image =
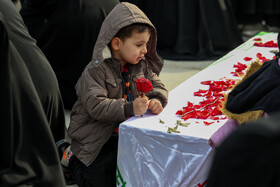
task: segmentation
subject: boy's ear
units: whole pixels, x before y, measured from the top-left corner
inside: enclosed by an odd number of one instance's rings
[[[120,46],[120,44],[121,40],[117,37],[114,37],[111,42],[111,45],[112,49],[117,50],[115,51],[119,50]]]

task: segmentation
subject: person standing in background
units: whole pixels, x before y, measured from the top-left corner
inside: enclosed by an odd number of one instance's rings
[[[0,95],[2,99],[1,104],[1,118],[0,139],[1,144],[0,167],[0,186],[50,186],[57,187],[66,186],[65,182],[54,139],[64,137],[65,130],[63,106],[56,78],[47,60],[41,51],[35,44],[35,40],[30,37],[16,8],[11,0],[0,0],[0,72],[1,91]]]
[[[29,72],[39,98],[43,108],[53,135],[54,140],[57,141],[65,137],[66,127],[65,123],[64,108],[57,80],[53,70],[50,64],[45,56],[37,45],[35,40],[30,36],[26,27],[18,11],[12,2],[7,0],[0,0],[0,11],[6,21],[7,32],[9,33],[9,38],[15,47],[26,66]]]
[[[47,0],[24,0],[20,13],[28,29],[31,36],[37,40],[37,44],[46,56],[50,63],[57,77],[65,109],[71,109],[76,99],[75,85],[82,72],[85,67],[91,60],[93,48],[103,21],[112,8],[120,1],[116,0]]]

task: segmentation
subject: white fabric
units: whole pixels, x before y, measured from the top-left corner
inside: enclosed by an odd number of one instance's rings
[[[249,40],[189,79],[184,82],[174,89],[169,94],[169,103],[160,115],[152,115],[149,112],[142,117],[134,117],[120,124],[119,131],[118,162],[117,182],[118,186],[131,186],[135,187],[150,186],[162,187],[173,186],[196,186],[205,184],[213,155],[213,151],[209,145],[208,140],[214,132],[224,124],[227,119],[219,121],[207,126],[199,119],[191,119],[184,121],[175,115],[176,112],[186,106],[188,101],[192,102],[196,104],[204,98],[200,97],[194,97],[192,94],[200,89],[208,89],[208,86],[200,84],[201,81],[212,80],[218,80],[222,78],[230,78],[239,79],[230,73],[234,71],[233,65],[238,62],[248,64],[252,63],[244,61],[244,57],[253,57],[252,61],[256,59],[256,54],[260,53],[267,58],[271,59],[274,55],[270,51],[278,48],[253,47],[253,38],[261,37],[264,42],[272,40],[276,43],[277,33],[260,33],[260,36],[256,36]],[[191,124],[187,127],[179,126],[177,130],[181,133],[167,133],[168,127],[175,127],[177,119]],[[164,124],[159,122],[164,120]],[[207,119],[208,122],[213,121]]]

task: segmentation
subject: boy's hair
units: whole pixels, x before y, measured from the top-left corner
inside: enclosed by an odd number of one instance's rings
[[[134,23],[125,27],[121,28],[115,36],[116,37],[120,38],[123,42],[126,38],[129,38],[135,30],[138,33],[142,33],[147,30],[151,33],[152,29],[150,25],[143,23]]]

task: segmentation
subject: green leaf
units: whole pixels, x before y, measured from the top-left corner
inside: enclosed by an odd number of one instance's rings
[[[178,125],[186,127],[191,124],[189,123],[181,123]]]
[[[276,50],[271,50],[270,52],[274,54],[276,54],[280,51]]]
[[[166,123],[160,119],[160,121],[159,122],[163,124]]]
[[[178,131],[174,128],[176,127],[172,128],[168,127],[168,128],[167,132],[170,133],[180,133],[180,131]]]
[[[181,120],[177,120],[177,127],[178,125],[186,127],[191,124],[189,123],[182,123]]]
[[[173,133],[171,132],[176,133],[180,133],[180,131],[177,131],[178,126],[180,122],[180,120],[177,120],[177,125],[174,127],[173,128],[169,127],[168,128],[167,132],[169,133]]]

